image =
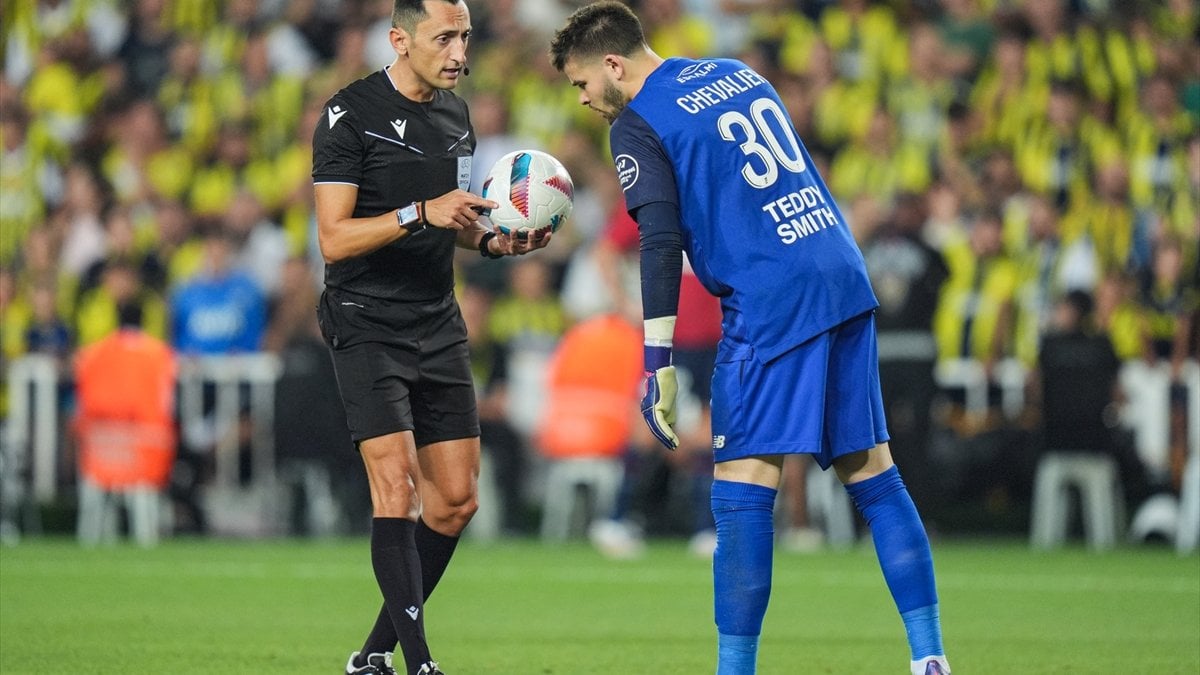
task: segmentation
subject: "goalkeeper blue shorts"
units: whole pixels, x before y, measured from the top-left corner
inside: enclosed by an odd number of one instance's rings
[[[836,457],[870,448],[889,440],[879,379],[874,312],[863,314],[811,339],[766,364],[754,358],[716,363],[712,383],[712,424],[714,459],[716,463],[749,456],[803,453],[810,454],[826,470]]]

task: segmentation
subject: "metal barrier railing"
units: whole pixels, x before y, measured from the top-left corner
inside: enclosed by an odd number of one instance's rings
[[[273,485],[275,481],[274,406],[275,384],[282,369],[278,357],[270,353],[251,353],[227,356],[181,357],[179,361],[179,420],[182,438],[210,438],[214,450],[215,486],[235,487],[240,484],[238,427],[244,410],[251,421],[251,477],[254,484]],[[32,353],[12,360],[8,368],[8,415],[5,432],[6,450],[5,473],[20,475],[33,501],[40,503],[54,501],[63,482],[59,473],[62,445],[58,389],[64,375],[53,357]]]
[[[214,450],[214,482],[217,487],[232,488],[240,484],[239,452],[240,441],[238,429],[244,409],[251,421],[251,479],[254,484],[273,485],[275,481],[274,416],[275,384],[279,377],[281,365],[277,356],[268,352],[222,356],[182,357],[179,364],[179,403],[181,436],[186,439],[211,439]],[[211,388],[211,416],[205,412],[205,388]]]
[[[49,355],[31,354],[12,360],[8,370],[8,400],[9,412],[6,428],[7,451],[9,456],[4,463],[7,472],[30,472],[29,485],[34,500],[40,502],[52,501],[56,496],[58,484],[58,462],[60,439],[57,397],[60,376],[57,360]]]

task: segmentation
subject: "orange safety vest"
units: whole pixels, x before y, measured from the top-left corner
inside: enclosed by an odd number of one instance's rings
[[[138,330],[122,329],[82,349],[75,362],[78,411],[75,428],[79,442],[79,468],[82,475],[107,490],[139,485],[166,486],[175,455],[176,434],[174,412],[176,369],[174,354],[167,344]]]
[[[618,316],[606,315],[584,321],[567,332],[550,363],[547,384],[547,399],[534,441],[545,456],[553,458],[608,457],[621,456],[629,439],[643,366],[641,331]]]

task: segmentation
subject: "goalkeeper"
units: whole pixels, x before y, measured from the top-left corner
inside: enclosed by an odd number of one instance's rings
[[[684,249],[700,281],[722,301],[723,331],[712,381],[712,442],[715,464],[711,501],[718,536],[713,566],[718,647],[718,675],[754,674],[759,638],[770,592],[773,542],[773,509],[785,454],[810,453],[824,470],[832,466],[871,528],[879,561],[907,632],[913,674],[940,675],[950,672],[943,650],[932,559],[924,527],[890,454],[878,373],[874,311],[877,305],[862,257],[839,210],[810,159],[772,85],[743,63],[729,59],[661,59],[646,45],[638,18],[620,2],[600,2],[578,9],[553,39],[551,59],[580,92],[579,101],[609,120],[611,148],[629,211],[639,224],[647,381],[643,412],[650,429],[668,449],[679,445],[673,426],[676,383],[671,351]]]

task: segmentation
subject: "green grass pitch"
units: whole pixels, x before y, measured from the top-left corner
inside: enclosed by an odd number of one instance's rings
[[[172,540],[151,551],[123,545],[87,551],[64,539],[48,539],[0,549],[0,674],[13,675],[61,670],[76,673],[336,673],[361,642],[379,604],[365,539],[325,543]],[[704,674],[714,672],[714,630],[711,617],[710,563],[689,556],[682,542],[654,543],[641,560],[607,561],[582,543],[550,548],[528,540],[487,545],[467,540],[427,607],[427,630],[434,655],[450,675]],[[1058,673],[1200,673],[1200,556],[1180,557],[1162,547],[1144,547],[1097,555],[1076,548],[1054,553],[1032,553],[1017,541],[934,542],[945,638],[956,675]],[[869,547],[810,555],[776,554],[774,587],[763,636],[759,671],[764,675],[906,673],[908,656],[902,629]]]

